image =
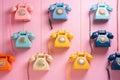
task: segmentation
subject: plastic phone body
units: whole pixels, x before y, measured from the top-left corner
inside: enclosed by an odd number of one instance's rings
[[[21,32],[17,32],[12,35],[12,40],[16,40],[15,45],[16,48],[28,48],[32,47],[31,39],[32,41],[35,37],[34,34],[26,31],[19,31]]]
[[[104,3],[99,3],[94,5],[90,8],[90,12],[91,10],[92,12],[95,11],[94,20],[109,20],[110,18],[110,11],[111,13],[113,9],[112,6],[109,5]]]
[[[12,68],[11,63],[15,61],[14,57],[12,55],[6,54],[0,54],[0,70],[11,70]]]
[[[95,39],[95,46],[98,47],[110,47],[111,46],[110,43],[110,39],[113,39],[114,36],[113,35],[111,32],[107,32],[106,30],[99,30],[97,31],[92,33],[91,38],[91,39]]]
[[[50,69],[49,65],[50,61],[51,63],[53,59],[51,55],[46,54],[42,53],[38,53],[40,54],[37,54],[33,56],[30,58],[30,62],[33,62],[33,70],[49,70]]]
[[[93,58],[92,55],[89,54],[84,52],[78,52],[71,54],[71,56],[69,58],[70,61],[73,61],[73,69],[89,69],[90,67],[89,60],[90,62]]]
[[[67,12],[72,10],[68,4],[60,3],[56,3],[51,5],[50,6],[48,10],[48,12],[53,12],[52,15],[52,19],[59,20],[67,20],[68,16],[67,18]]]
[[[55,40],[54,43],[54,47],[56,47],[63,48],[61,47],[66,48],[70,47],[70,41],[69,40],[73,38],[73,34],[64,30],[60,30],[56,32],[53,32],[51,36],[50,37],[50,38]]]
[[[14,13],[14,19],[17,21],[30,21],[31,19],[31,13],[33,9],[32,6],[28,5],[24,3],[19,3],[17,6],[13,6],[11,10],[12,13]]]

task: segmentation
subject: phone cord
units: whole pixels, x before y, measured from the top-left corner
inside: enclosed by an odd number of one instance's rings
[[[90,52],[92,56],[93,52],[93,49],[91,39],[91,21],[92,23],[91,18],[91,11],[89,11],[89,44],[91,51]]]
[[[30,80],[29,71],[30,62],[28,62],[27,67],[27,79]]]
[[[4,21],[3,23],[4,19],[3,20],[4,13],[3,15],[4,9],[4,0],[2,0],[2,15],[3,13],[2,20],[2,33],[3,33],[2,37],[2,41],[4,44],[4,26],[3,28],[4,25]],[[4,46],[2,43],[2,50],[4,54]]]
[[[67,64],[67,73],[68,77],[67,75],[67,80],[71,80],[71,76],[70,78],[71,74],[70,75],[71,71],[71,68],[70,61],[68,61]]]
[[[48,16],[50,28],[52,31],[53,27],[52,26],[52,22],[50,16],[50,12],[48,10]]]
[[[15,55],[16,52],[14,48],[13,43],[11,38],[12,34],[12,13],[10,13],[9,16],[9,25],[8,32],[8,36],[10,36],[10,41],[11,53],[12,51]]]
[[[119,28],[119,23],[118,12],[119,8],[118,10],[119,6],[119,0],[117,0],[116,7],[116,18],[117,30],[117,52],[119,52],[119,29],[118,26]]]
[[[109,70],[110,62],[108,61],[106,68],[107,73],[108,77],[108,80],[110,80],[110,71]]]

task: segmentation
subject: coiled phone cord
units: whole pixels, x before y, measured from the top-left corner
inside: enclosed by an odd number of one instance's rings
[[[119,51],[119,17],[118,19],[119,15],[118,13],[119,9],[118,10],[119,6],[119,0],[117,0],[116,3],[116,20],[117,30],[116,35],[117,33],[117,43],[116,47],[118,49],[116,49],[118,53]],[[110,72],[109,68],[110,64],[110,61],[108,61],[106,68],[106,69],[108,76],[108,80],[112,79],[110,77]]]

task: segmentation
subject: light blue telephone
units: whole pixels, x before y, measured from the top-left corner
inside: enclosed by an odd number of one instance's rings
[[[32,40],[35,38],[34,34],[26,31],[19,31],[21,32],[17,32],[13,34],[12,39],[12,40],[16,40],[15,47],[20,48],[30,48],[32,46],[31,41]]]
[[[100,3],[93,5],[90,9],[90,11],[93,11],[91,12],[96,11],[94,18],[94,20],[109,20],[110,19],[110,15],[109,15],[111,11],[112,13],[113,8],[109,5],[104,3]]]
[[[52,17],[52,19],[65,20],[67,19],[67,11],[71,11],[72,10],[68,4],[60,3],[56,3],[51,5],[50,6],[48,10],[48,12],[53,12]]]

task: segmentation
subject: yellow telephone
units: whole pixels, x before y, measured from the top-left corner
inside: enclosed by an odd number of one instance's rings
[[[53,32],[51,36],[50,37],[51,39],[55,39],[54,43],[54,47],[63,47],[67,48],[70,47],[70,41],[69,40],[73,38],[73,34],[64,30],[60,30],[56,32]]]
[[[74,61],[73,65],[73,69],[89,69],[90,66],[89,61],[93,59],[92,55],[89,54],[84,52],[77,52],[73,54],[71,54],[71,56],[69,58],[70,61]]]
[[[49,70],[49,64],[47,64],[53,60],[52,56],[51,56],[47,54],[41,53],[39,53],[31,57],[29,61],[32,62],[34,62],[33,66],[33,70]]]

